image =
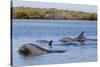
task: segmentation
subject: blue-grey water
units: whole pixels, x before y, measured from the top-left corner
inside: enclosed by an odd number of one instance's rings
[[[76,45],[65,45],[62,43],[58,41],[65,36],[73,38],[78,36],[81,33],[79,32],[85,31],[85,37],[89,39],[97,39],[97,22],[95,21],[78,20],[24,20],[14,19],[12,23],[12,33],[13,41],[12,39],[13,45],[12,43],[13,49],[13,65],[37,65],[46,64],[69,63],[83,62],[96,61],[97,59],[97,41],[87,41],[86,40],[85,45],[80,44]],[[28,43],[34,43],[44,48],[49,49],[48,44],[46,43],[41,43],[35,42],[38,40],[53,40],[53,48],[50,50],[66,50],[66,52],[64,53],[56,53],[46,54],[38,56],[32,57],[25,57],[21,55],[17,52],[20,46],[21,47],[23,44]]]

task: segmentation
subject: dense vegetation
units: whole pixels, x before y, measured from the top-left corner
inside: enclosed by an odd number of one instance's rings
[[[92,13],[77,11],[63,10],[62,10],[54,8],[38,8],[24,7],[15,7],[11,8],[13,9],[13,14],[12,12],[13,18],[18,19],[63,19],[67,20],[67,19],[82,20],[97,20],[97,14],[96,13]]]

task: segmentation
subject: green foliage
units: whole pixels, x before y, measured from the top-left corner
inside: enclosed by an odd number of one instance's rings
[[[76,11],[62,10],[54,8],[52,8],[46,9],[48,8],[37,8],[25,7],[21,6],[23,7],[12,7],[13,9],[13,18],[18,19],[64,19],[68,20],[66,19],[79,20],[97,20],[97,14],[95,13],[91,13]]]

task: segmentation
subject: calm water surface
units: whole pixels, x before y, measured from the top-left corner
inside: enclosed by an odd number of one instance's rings
[[[34,65],[47,64],[62,63],[66,63],[81,62],[96,61],[97,59],[97,42],[95,41],[88,41],[84,43],[87,45],[81,45],[81,44],[74,46],[76,45],[62,45],[62,43],[58,41],[63,37],[66,36],[74,38],[75,37],[79,35],[81,33],[79,32],[85,31],[85,37],[91,39],[96,39],[97,34],[96,25],[97,27],[96,22],[97,21],[93,21],[77,20],[22,20],[14,19],[12,25],[13,25],[12,29],[13,28],[12,32],[13,36],[13,42],[12,40],[13,44],[12,43],[13,47],[13,65],[17,66],[18,65]],[[53,44],[53,48],[51,50],[57,49],[60,50],[67,50],[65,51],[67,52],[63,53],[58,54],[60,53],[47,54],[34,57],[26,57],[19,55],[19,53],[17,52],[20,46],[21,47],[23,44],[28,43],[35,43],[40,46],[44,48],[49,49],[48,45],[46,44],[48,43],[41,43],[41,44],[35,41],[37,41],[38,40],[51,40],[56,41]]]

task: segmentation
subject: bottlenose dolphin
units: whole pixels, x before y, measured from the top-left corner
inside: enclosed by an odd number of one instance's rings
[[[44,43],[49,43],[51,40],[50,41],[48,40],[38,40],[35,42]],[[52,42],[54,42],[53,39]]]
[[[45,43],[49,43],[49,41],[47,40],[38,40],[35,42]]]
[[[27,43],[25,44],[19,48],[18,52],[23,55],[24,55],[28,56],[26,55],[30,56],[28,55],[36,56],[49,53],[61,53],[66,51],[64,50],[48,50],[36,45],[37,44]]]
[[[67,37],[62,38],[60,41],[63,42],[69,43],[78,42],[82,43],[87,40],[84,36],[84,31],[80,33],[78,37],[73,38]]]

